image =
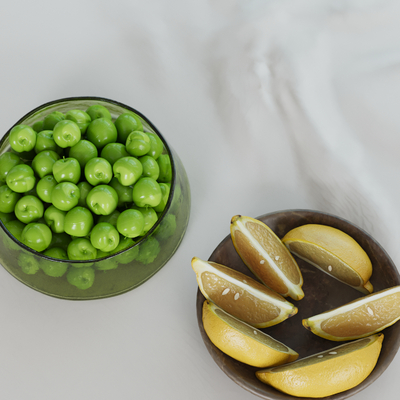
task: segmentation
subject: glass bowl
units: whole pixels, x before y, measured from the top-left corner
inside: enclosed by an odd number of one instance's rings
[[[89,106],[97,104],[105,106],[110,112],[113,120],[123,112],[132,111],[138,115],[141,120],[145,132],[152,132],[158,135],[164,146],[164,153],[168,154],[171,160],[172,172],[171,188],[168,203],[154,226],[142,237],[132,246],[120,252],[104,258],[84,261],[60,260],[46,256],[29,248],[20,242],[5,228],[4,221],[0,221],[0,262],[8,272],[27,286],[45,294],[59,298],[75,300],[96,299],[108,297],[124,293],[144,283],[165,265],[175,252],[183,239],[189,221],[190,207],[190,186],[183,164],[176,153],[153,124],[143,114],[129,106],[109,99],[94,97],[76,97],[61,99],[49,102],[34,109],[19,120],[14,126],[20,124],[31,125],[42,120],[47,115],[56,111],[64,113],[74,109],[86,110]],[[66,277],[69,269],[79,269],[79,275],[85,280],[84,271],[95,278],[92,286],[86,289],[81,289],[69,283]],[[11,150],[8,137],[12,128],[0,140],[0,155]],[[56,277],[46,274],[44,270],[65,270],[61,277]]]
[[[299,353],[299,359],[337,346],[346,342],[333,342],[319,337],[302,327],[302,319],[309,317],[340,306],[361,297],[361,293],[324,273],[294,255],[304,278],[303,290],[305,294],[304,298],[299,301],[289,300],[299,309],[297,314],[277,325],[261,330]],[[257,218],[271,228],[279,238],[283,237],[286,233],[298,226],[308,224],[319,224],[331,226],[346,233],[355,239],[367,253],[373,265],[373,272],[370,280],[373,285],[375,292],[394,286],[400,285],[400,275],[396,266],[383,248],[369,234],[348,221],[336,216],[314,210],[286,210],[263,215]],[[256,378],[255,372],[260,369],[247,365],[235,360],[222,352],[210,341],[204,329],[202,321],[202,306],[205,299],[198,288],[196,302],[197,319],[202,338],[208,351],[216,363],[227,376],[244,389],[265,400],[294,400],[299,398],[278,391],[271,386],[263,383]],[[364,390],[380,376],[391,363],[400,346],[400,321],[383,330],[384,338],[381,352],[377,363],[371,374],[359,385],[349,390],[327,397],[323,399],[341,400],[346,399]],[[248,275],[256,279],[240,258],[233,245],[231,237],[229,234],[215,249],[208,260],[222,264]]]

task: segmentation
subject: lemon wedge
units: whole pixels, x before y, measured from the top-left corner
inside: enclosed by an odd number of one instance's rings
[[[312,224],[308,224],[297,227],[290,231],[283,237],[282,241],[292,253],[331,276],[344,283],[358,290],[364,294],[368,294],[373,291],[373,287],[369,280],[372,273],[372,264],[367,254],[357,242],[350,236],[342,231],[332,227],[324,225]]]
[[[191,263],[192,267],[195,272],[198,285],[200,290],[206,299],[212,302],[230,314],[243,321],[257,328],[262,328],[278,324],[297,313],[298,309],[284,298],[254,279],[240,272],[220,264],[209,261],[204,261],[194,256]]]
[[[284,365],[257,371],[256,375],[259,380],[275,388],[280,391],[296,397],[319,398],[333,395],[350,389],[358,385],[368,377],[376,365],[382,346],[384,334],[377,334],[338,346],[329,350],[312,355]]]
[[[227,355],[241,362],[255,367],[262,368],[279,365],[296,360],[298,357],[298,353],[261,331],[245,323],[230,315],[223,310],[207,300],[203,302],[203,311],[202,316],[203,326],[207,335],[213,344]]]
[[[318,336],[334,341],[342,341],[362,338],[381,331],[397,322],[400,318],[400,286],[396,286],[363,297],[332,310],[313,316],[302,321],[304,326]]]
[[[290,297],[294,300],[299,300],[304,297],[304,293],[302,289],[303,281],[301,272],[294,258],[279,238],[267,225],[260,221],[251,217],[236,215],[231,219],[231,236],[235,249],[245,264],[261,282],[273,290],[285,297]]]

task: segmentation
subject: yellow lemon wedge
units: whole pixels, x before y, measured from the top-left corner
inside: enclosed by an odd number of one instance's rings
[[[256,375],[259,380],[275,388],[280,391],[296,397],[319,398],[333,395],[350,389],[358,385],[366,379],[374,369],[380,354],[384,334],[377,334],[338,346],[329,350],[312,355],[284,365],[257,371]]]
[[[373,291],[373,287],[369,280],[372,273],[372,264],[367,254],[357,242],[350,236],[342,231],[332,227],[324,225],[312,224],[306,224],[293,229],[286,234],[281,240],[291,252],[300,258],[324,272],[340,281],[358,290],[364,294],[368,294]]]
[[[192,267],[195,272],[198,285],[200,290],[206,299],[212,302],[233,316],[257,328],[263,328],[277,324],[297,313],[298,309],[284,298],[247,275],[220,264],[209,261],[204,261],[196,257],[192,259]]]
[[[302,320],[304,326],[318,336],[334,341],[342,341],[362,338],[378,332],[392,325],[400,319],[400,286],[396,286],[360,298],[335,309]]]
[[[203,304],[202,320],[205,331],[212,343],[223,352],[236,360],[255,367],[264,368],[279,365],[296,360],[299,354],[287,346],[261,331],[243,322],[232,316],[206,299]]]
[[[273,290],[285,297],[290,297],[294,300],[299,300],[304,297],[304,293],[302,289],[303,281],[301,272],[294,258],[279,238],[267,225],[260,221],[250,217],[237,215],[232,218],[230,228],[232,241],[237,252],[245,264],[261,282]]]

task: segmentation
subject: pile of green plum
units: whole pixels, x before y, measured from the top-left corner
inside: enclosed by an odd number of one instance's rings
[[[15,125],[9,133],[10,151],[0,155],[0,217],[6,228],[16,239],[32,249],[54,259],[91,261],[117,253],[130,247],[152,228],[165,208],[170,194],[172,175],[171,161],[158,134],[144,131],[141,119],[134,113],[129,111],[121,114],[114,120],[106,106],[98,104],[88,107],[85,111],[76,109],[64,113],[54,111],[33,125]],[[57,246],[57,242],[69,245]]]

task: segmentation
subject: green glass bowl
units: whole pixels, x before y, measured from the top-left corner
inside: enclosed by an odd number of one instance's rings
[[[7,271],[24,284],[42,293],[59,298],[75,300],[96,299],[108,297],[124,293],[135,288],[145,282],[164,266],[176,251],[184,236],[188,224],[190,212],[190,186],[184,166],[176,153],[149,119],[131,107],[109,99],[94,97],[76,97],[61,99],[49,102],[36,108],[24,116],[14,125],[23,124],[32,126],[35,122],[40,121],[47,115],[56,111],[64,113],[74,109],[86,110],[90,105],[99,104],[105,106],[110,112],[114,119],[123,112],[132,111],[140,117],[145,132],[152,132],[158,135],[164,144],[164,152],[170,156],[172,167],[172,177],[170,196],[166,207],[156,223],[151,230],[131,247],[119,253],[100,259],[84,261],[61,260],[48,257],[29,248],[12,236],[5,227],[3,221],[0,221],[0,262]],[[85,289],[79,289],[68,282],[66,277],[69,270],[75,268],[87,268],[88,273],[94,274],[94,281],[92,287]],[[8,138],[11,128],[0,141],[0,154],[11,150]],[[52,277],[43,272],[47,269],[63,268],[67,271],[60,277]]]

